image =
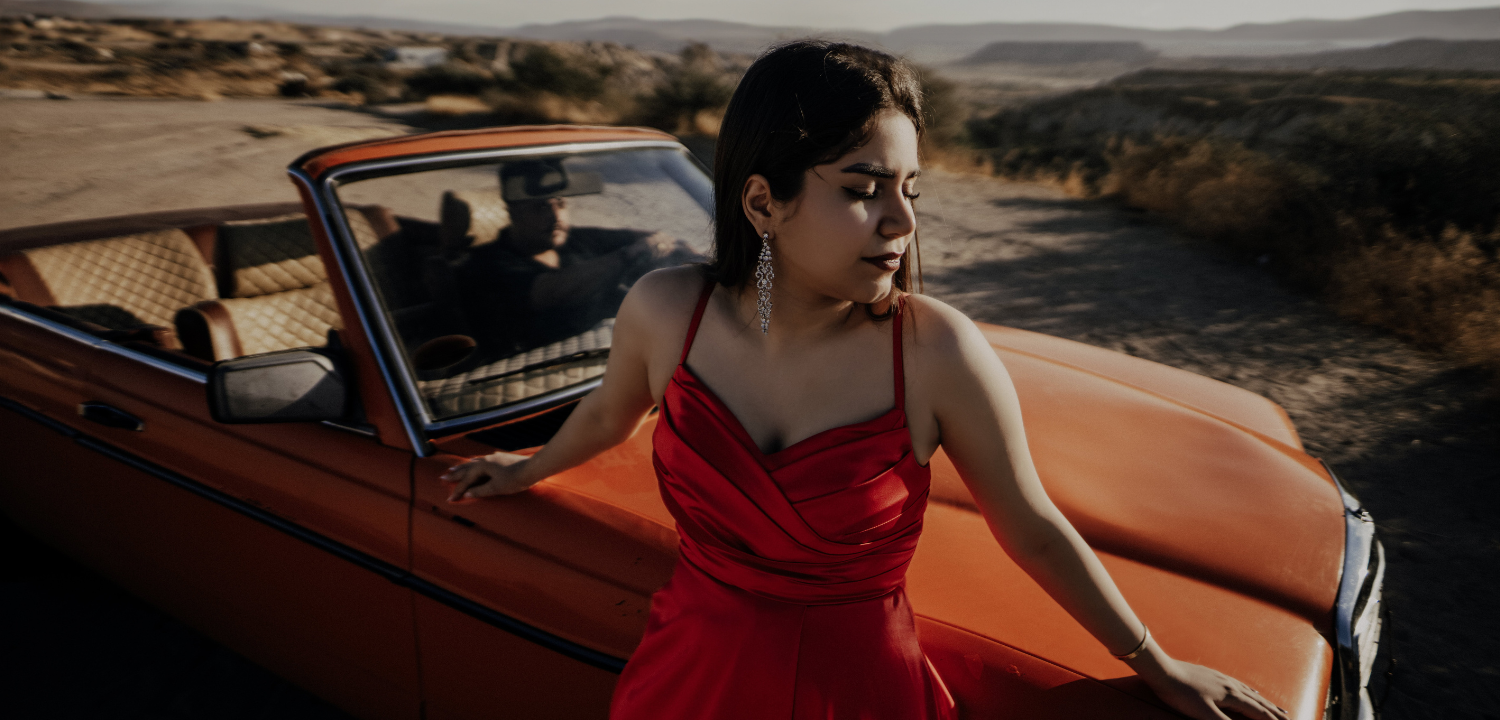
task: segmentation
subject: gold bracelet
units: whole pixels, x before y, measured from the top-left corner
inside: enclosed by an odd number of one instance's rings
[[[1120,660],[1129,660],[1134,658],[1144,651],[1150,638],[1150,633],[1149,628],[1143,624],[1144,634],[1138,646],[1128,653],[1121,655],[1114,655],[1114,657]]]

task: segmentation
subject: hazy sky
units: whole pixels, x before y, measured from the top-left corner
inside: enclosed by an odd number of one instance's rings
[[[1157,28],[1220,28],[1244,22],[1273,22],[1301,18],[1346,19],[1406,10],[1495,6],[1500,1],[1424,0],[1126,0],[862,0],[517,0],[176,0],[181,4],[251,6],[313,14],[372,15],[464,22],[500,27],[625,15],[655,19],[707,18],[758,24],[884,30],[905,25],[943,23],[1053,21],[1095,23]]]

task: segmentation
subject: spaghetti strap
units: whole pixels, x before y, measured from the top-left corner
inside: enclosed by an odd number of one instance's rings
[[[904,377],[902,331],[903,320],[902,311],[904,304],[904,297],[899,297],[893,301],[894,318],[893,335],[893,367],[895,398],[895,407],[904,411]]]
[[[705,286],[698,301],[688,329],[681,355],[679,365],[684,365],[688,355],[715,284],[711,279],[705,279]]]

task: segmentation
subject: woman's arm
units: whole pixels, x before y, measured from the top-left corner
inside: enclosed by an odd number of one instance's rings
[[[654,273],[642,278],[628,293],[617,315],[608,362],[600,387],[584,398],[553,437],[531,457],[499,452],[456,465],[442,477],[453,484],[448,501],[520,492],[544,479],[578,465],[631,437],[655,402],[650,381],[650,368],[662,363],[660,342],[652,337],[663,333],[663,324],[675,322],[684,279],[680,270]],[[693,271],[693,277],[701,287],[701,276]]]
[[[940,431],[941,445],[972,493],[995,538],[1022,569],[1113,654],[1125,655],[1139,646],[1146,631],[1095,554],[1046,495],[1029,453],[1017,397],[1008,373],[977,327],[960,313],[939,303],[924,301],[919,325],[921,374]],[[1225,719],[1221,706],[1260,720],[1285,720],[1288,715],[1241,682],[1204,667],[1174,660],[1151,639],[1138,655],[1127,661],[1164,701],[1185,714],[1203,720]]]

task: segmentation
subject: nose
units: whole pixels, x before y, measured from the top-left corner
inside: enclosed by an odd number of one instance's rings
[[[887,195],[893,198],[885,204],[884,213],[879,229],[882,236],[892,239],[908,236],[915,232],[916,220],[911,198],[899,191]]]

